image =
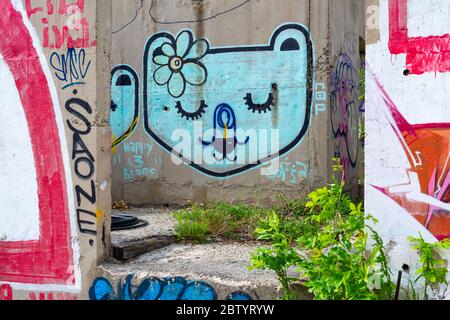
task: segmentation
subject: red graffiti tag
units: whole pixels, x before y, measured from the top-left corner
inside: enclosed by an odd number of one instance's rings
[[[71,7],[75,6],[79,8],[81,13],[84,13],[85,7],[85,0],[77,0],[73,3],[67,4],[66,0],[59,0],[59,5],[57,13],[61,15],[65,15],[71,12]],[[25,0],[26,8],[28,16],[29,17],[39,12],[44,12],[44,6],[38,6],[34,7],[31,0]],[[52,15],[55,13],[55,9],[54,0],[46,0],[46,6],[47,10],[46,11],[48,15]],[[36,0],[33,1],[36,2]]]
[[[8,301],[13,299],[12,290],[12,289],[9,285],[3,284],[4,285],[0,285],[0,301]]]
[[[29,292],[29,300],[36,301],[36,300],[45,301],[62,300],[78,300],[78,296],[77,294],[63,293],[57,293],[55,294],[51,292],[45,293],[41,292],[37,294],[33,292]]]
[[[410,37],[408,31],[408,14],[407,6],[408,0],[389,0],[389,49],[392,54],[406,54],[406,67],[410,74],[414,74],[419,75],[428,72],[450,72],[450,34],[440,35],[431,35],[427,37]]]
[[[6,241],[0,242],[0,281],[36,284],[58,284],[73,285],[75,281],[69,223],[69,213],[67,187],[60,139],[51,95],[47,77],[44,72],[31,36],[29,31],[24,23],[21,13],[14,8],[10,0],[0,0],[0,34],[0,53],[15,79],[15,85],[19,94],[22,106],[11,105],[10,108],[23,108],[26,117],[34,159],[38,189],[40,237],[35,241],[10,242]]]
[[[85,0],[78,0],[72,3],[67,3],[66,0],[59,0],[59,7],[57,0],[54,4],[54,0],[46,0],[46,7],[32,4],[32,0],[25,0],[28,17],[41,13],[46,14],[41,20],[43,28],[42,34],[43,42],[43,46],[46,48],[54,48],[59,49],[65,46],[68,48],[87,48],[96,46],[96,40],[90,42],[89,23],[86,17],[80,16],[85,13]],[[54,26],[49,26],[49,19],[48,17],[54,15],[66,16],[66,22],[62,27]],[[75,29],[79,33],[81,30],[81,37],[75,38],[72,33]],[[58,18],[58,21],[65,21],[63,20]],[[52,37],[54,41],[50,41]]]

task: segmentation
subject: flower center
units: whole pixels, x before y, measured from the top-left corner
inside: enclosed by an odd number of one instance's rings
[[[181,69],[183,65],[183,61],[180,57],[174,56],[170,61],[170,67],[173,71],[177,71]]]

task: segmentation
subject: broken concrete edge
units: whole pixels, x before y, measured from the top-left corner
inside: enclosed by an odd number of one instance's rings
[[[152,237],[148,239],[144,239],[140,241],[135,241],[127,243],[123,243],[112,246],[112,257],[117,260],[123,261],[127,261],[154,250],[156,250],[169,245],[175,243],[177,240],[175,236],[162,236],[160,237]]]
[[[170,291],[172,298],[179,300],[187,299],[180,290],[187,290],[191,296],[194,290],[197,299],[204,300],[218,299],[224,300],[228,297],[242,297],[248,295],[248,298],[259,300],[281,299],[283,295],[283,290],[275,272],[269,270],[251,269],[251,254],[258,248],[265,245],[261,243],[244,243],[236,242],[220,243],[215,242],[201,245],[186,243],[176,243],[144,254],[131,260],[121,261],[111,258],[97,269],[97,278],[92,285],[90,297],[94,299],[101,299],[105,297],[112,300],[167,299]],[[303,284],[301,274],[295,271],[295,267],[290,267],[288,276],[299,280],[292,284],[292,291],[299,301],[313,299]],[[174,290],[181,294],[174,298]],[[206,291],[210,292],[210,296],[205,296]],[[158,287],[160,291],[154,292]]]
[[[194,282],[198,285],[203,285],[213,289],[216,294],[216,300],[232,300],[231,297],[238,295],[248,295],[251,300],[280,300],[283,296],[283,290],[280,284],[256,284],[250,281],[240,281],[224,280],[217,277],[208,277],[193,273],[171,274],[159,272],[139,272],[131,275],[125,272],[112,272],[106,267],[101,265],[97,267],[97,279],[109,282],[112,288],[117,288],[111,297],[124,299],[127,293],[117,291],[126,289],[127,279],[129,279],[131,284],[130,289],[133,300],[143,299],[136,296],[137,289],[145,280],[156,281],[186,281],[186,283]],[[307,288],[300,281],[291,285],[291,289],[294,293],[296,300],[312,300],[313,296],[309,293]],[[91,290],[92,295],[94,290]]]

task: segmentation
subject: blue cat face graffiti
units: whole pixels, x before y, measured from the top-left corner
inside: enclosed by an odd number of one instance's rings
[[[110,118],[110,122],[113,138],[113,142],[112,146],[115,147],[131,135],[137,125],[139,108],[139,83],[137,74],[131,67],[124,65],[116,66],[112,71],[111,82],[111,95]]]
[[[306,133],[309,125],[312,90],[313,49],[308,31],[298,23],[280,26],[273,34],[266,46],[211,47],[207,39],[195,39],[191,30],[181,30],[176,37],[168,33],[159,33],[150,38],[146,46],[144,57],[144,96],[145,128],[148,134],[164,148],[192,167],[208,175],[216,177],[229,177],[258,166],[286,153],[298,145]]]

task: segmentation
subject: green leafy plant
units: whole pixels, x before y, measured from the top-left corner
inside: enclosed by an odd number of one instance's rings
[[[424,285],[423,294],[423,300],[429,300],[433,297],[439,297],[444,300],[449,286],[449,283],[447,279],[448,271],[447,261],[441,258],[439,254],[439,250],[446,250],[450,248],[450,240],[446,240],[434,243],[429,243],[425,241],[421,235],[417,238],[413,237],[409,237],[408,240],[411,244],[413,249],[417,251],[419,255],[420,268],[415,271],[417,276],[415,280],[409,282],[407,293],[412,290],[414,300],[420,298],[415,287],[420,280],[423,280]],[[429,296],[431,292],[432,297]]]
[[[277,203],[272,209],[271,213],[276,213],[279,218],[279,230],[285,235],[289,242],[295,242],[296,239],[302,235],[309,226],[305,222],[304,218],[307,213],[307,209],[305,207],[306,200],[302,198],[300,199],[289,199],[278,195],[277,198]],[[259,222],[257,231],[270,228],[270,219],[264,219]],[[258,236],[258,232],[256,232],[256,237]]]
[[[308,196],[309,202],[305,205],[310,209],[309,224],[314,226],[314,232],[304,235],[298,239],[298,245],[308,251],[308,259],[303,261],[299,269],[307,277],[305,284],[318,300],[344,300],[389,299],[392,295],[394,286],[391,280],[391,275],[384,252],[382,240],[378,235],[369,225],[377,222],[372,216],[366,215],[362,209],[362,203],[356,204],[344,193],[344,178],[339,182],[333,177],[333,184],[313,192]],[[339,172],[344,171],[338,159],[335,159],[334,171]],[[369,236],[372,240],[373,244],[369,247]]]
[[[280,214],[283,217],[289,217],[297,219],[305,216],[309,213],[305,206],[306,202],[307,202],[305,198],[289,198],[280,194],[276,195],[276,203],[273,208],[273,210]]]
[[[187,209],[180,210],[175,212],[174,215],[177,221],[177,224],[175,228],[175,234],[178,238],[180,240],[190,241],[199,243],[206,242],[211,234],[205,219],[202,206],[195,204],[193,206]]]
[[[359,126],[359,138],[364,145],[365,140],[367,136],[365,125],[366,124],[362,123]]]
[[[371,233],[373,243],[372,247],[373,251],[376,251],[377,253],[375,260],[377,267],[379,267],[378,271],[380,274],[380,278],[379,285],[380,289],[377,296],[381,299],[388,300],[393,298],[395,287],[394,283],[391,281],[392,277],[392,272],[388,264],[388,261],[385,252],[384,244],[381,238],[377,232],[371,227],[367,226]]]
[[[359,71],[359,97],[358,97],[360,101],[364,101],[365,99],[365,67],[361,67]]]
[[[341,172],[341,180],[333,179],[333,183],[325,187],[317,189],[308,196],[305,206],[307,214],[302,214],[299,229],[303,233],[295,240],[292,233],[286,233],[286,222],[281,219],[279,214],[272,213],[269,220],[263,223],[264,227],[257,230],[260,240],[271,241],[272,246],[259,249],[252,256],[253,268],[274,270],[277,274],[278,278],[287,292],[290,284],[295,280],[287,276],[286,270],[294,265],[305,280],[304,284],[317,300],[351,300],[374,299],[390,299],[393,295],[394,285],[391,280],[391,273],[384,252],[383,242],[376,232],[369,226],[377,221],[362,211],[362,203],[356,204],[344,193],[344,178],[343,169],[339,159],[335,159],[334,172]],[[284,298],[291,298],[293,294],[287,293]]]
[[[365,71],[365,67],[363,64],[363,66],[359,71],[359,101],[361,105],[365,105],[365,81],[366,75]],[[364,151],[365,143],[367,136],[367,134],[364,120],[359,122],[359,138],[363,147],[363,153]],[[364,177],[365,176],[358,178],[358,183],[361,187],[365,184]],[[364,166],[364,157],[362,157],[362,161],[361,165]]]
[[[293,266],[298,264],[301,260],[296,250],[291,245],[291,243],[286,235],[281,228],[282,223],[281,223],[279,215],[273,211],[265,221],[264,227],[257,228],[256,232],[259,240],[266,241],[270,241],[273,245],[264,247],[258,248],[255,253],[252,253],[251,258],[252,266],[248,269],[269,269],[275,271],[277,277],[283,288],[284,295],[283,300],[290,300],[294,298],[294,294],[290,287],[291,283],[297,281],[297,278],[288,277],[288,269]]]

